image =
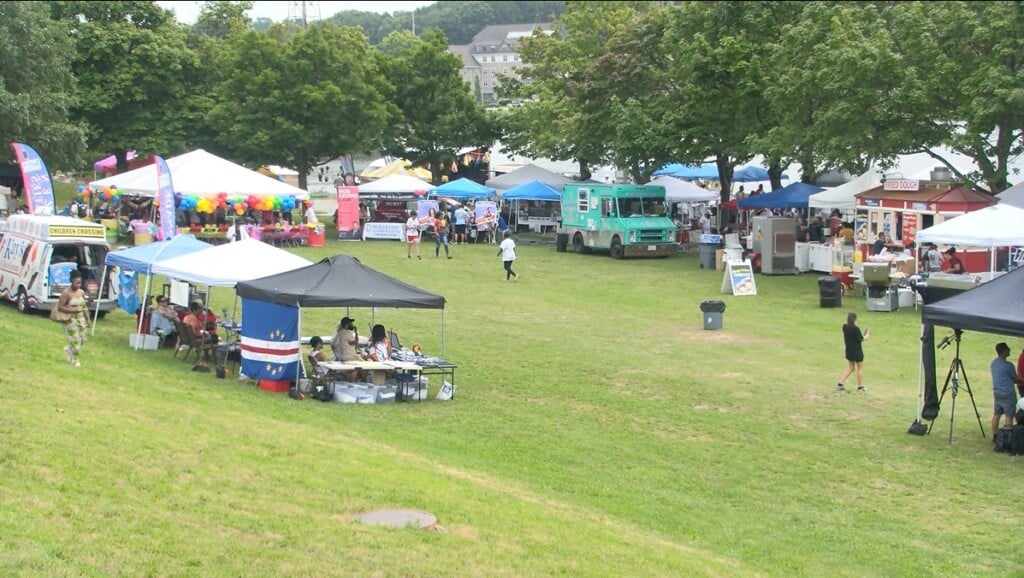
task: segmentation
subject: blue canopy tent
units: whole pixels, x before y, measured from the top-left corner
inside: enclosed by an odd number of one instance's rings
[[[770,181],[770,176],[767,170],[762,167],[754,165],[750,165],[735,170],[733,174],[733,182],[749,182]],[[788,175],[783,173],[780,178],[789,179]]]
[[[486,199],[496,195],[496,189],[484,186],[467,178],[460,178],[444,184],[431,190],[431,196],[440,197],[449,197],[455,199]]]
[[[107,279],[107,269],[112,266],[119,267],[124,270],[147,274],[147,282],[144,294],[148,295],[152,276],[152,265],[159,261],[211,248],[213,245],[196,239],[193,235],[177,235],[171,239],[143,245],[117,251],[108,252],[105,259],[104,271],[101,280],[100,295],[103,289],[102,285]],[[142,320],[145,313],[145,300],[142,304],[143,309],[140,314],[138,331],[141,331]],[[95,318],[92,329],[93,335],[95,331]],[[98,318],[98,309],[96,314]]]
[[[821,192],[823,188],[801,182],[797,182],[770,193],[748,197],[738,202],[738,208],[747,210],[752,209],[772,209],[807,208],[810,195]]]
[[[653,173],[654,176],[668,175],[683,179],[700,179],[717,180],[719,176],[717,165],[716,163],[703,163],[700,165],[691,165],[676,163],[669,163]]]
[[[518,202],[521,200],[530,200],[554,202],[561,202],[561,195],[560,191],[546,184],[536,180],[533,180],[504,191],[501,196],[502,201],[511,201],[515,202],[515,208],[509,213],[516,216],[515,224],[510,217],[509,227],[514,231],[518,224]]]

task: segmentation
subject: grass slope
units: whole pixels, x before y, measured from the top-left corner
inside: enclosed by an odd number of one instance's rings
[[[133,352],[126,344],[134,317],[118,312],[101,321],[77,369],[62,363],[60,328],[41,315],[23,316],[8,304],[0,308],[0,473],[0,571],[3,575],[318,576],[821,576],[976,576],[1024,572],[1024,564],[1009,555],[1006,529],[1022,496],[1019,459],[993,454],[987,435],[982,437],[966,394],[958,397],[953,444],[948,444],[949,397],[930,437],[904,433],[915,413],[919,319],[916,312],[866,313],[862,299],[849,299],[843,309],[819,309],[815,276],[757,277],[757,297],[721,296],[721,273],[699,270],[695,253],[664,260],[613,261],[606,256],[556,253],[551,245],[520,246],[519,283],[506,283],[492,246],[452,246],[454,260],[434,259],[432,246],[424,245],[424,261],[406,260],[402,244],[328,242],[328,248],[295,250],[312,260],[343,251],[396,278],[447,296],[443,333],[448,357],[460,364],[454,402],[368,406],[298,402],[258,390],[247,383],[194,373],[167,351]],[[868,394],[836,394],[835,380],[843,368],[841,326],[847,310],[857,310],[872,336],[866,343]],[[441,315],[430,310],[352,310],[363,332],[372,317],[435,354],[441,350]],[[965,334],[963,357],[986,429],[991,407],[988,365],[997,336]],[[387,507],[419,509],[436,514],[443,533],[366,527],[352,521],[360,512]],[[719,297],[728,303],[722,331],[703,331],[698,303]],[[344,309],[306,309],[303,333],[329,333]],[[213,309],[233,306],[229,291],[213,290]],[[938,351],[942,379],[952,351]]]

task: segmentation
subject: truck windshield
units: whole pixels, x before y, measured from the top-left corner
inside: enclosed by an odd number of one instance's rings
[[[628,198],[626,199],[620,199],[619,215],[632,218],[643,217],[664,217],[666,213],[664,200],[660,198]]]

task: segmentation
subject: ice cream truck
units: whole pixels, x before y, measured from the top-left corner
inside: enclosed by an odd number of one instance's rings
[[[562,186],[561,219],[556,239],[556,250],[564,253],[570,245],[576,253],[584,253],[595,249],[608,250],[613,258],[634,257],[663,257],[673,255],[678,251],[675,241],[676,227],[667,214],[665,187],[649,185],[624,185],[572,184]]]
[[[0,296],[16,303],[18,310],[27,313],[35,309],[50,310],[55,306],[61,294],[70,284],[71,271],[78,270],[82,275],[82,285],[89,300],[90,312],[98,305],[101,315],[115,308],[118,303],[109,282],[103,284],[104,295],[100,295],[100,278],[104,270],[104,260],[110,248],[105,239],[105,227],[100,224],[66,216],[17,214],[9,217],[0,230]]]

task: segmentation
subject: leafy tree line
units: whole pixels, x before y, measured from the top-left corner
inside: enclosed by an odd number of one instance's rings
[[[519,79],[503,79],[502,96],[526,103],[504,111],[500,120],[507,148],[520,154],[579,161],[583,175],[591,164],[608,163],[627,168],[640,183],[666,162],[715,160],[722,176],[723,200],[730,190],[732,170],[758,154],[764,155],[776,188],[784,166],[799,161],[806,181],[832,169],[860,173],[875,162],[885,166],[901,154],[926,152],[967,182],[983,183],[994,193],[1008,188],[1008,162],[1024,152],[1024,4],[1017,2],[718,2],[569,2],[553,36],[538,34],[519,43],[521,58],[532,65]],[[980,169],[976,174],[962,174],[938,153],[941,146],[975,159]]]
[[[115,154],[119,170],[127,169],[127,153],[174,155],[199,147],[248,164],[278,164],[296,168],[303,189],[309,169],[345,153],[379,151],[433,166],[436,174],[466,144],[489,143],[495,137],[484,113],[459,75],[460,59],[447,51],[448,40],[436,29],[419,38],[404,30],[387,35],[378,50],[360,28],[320,22],[303,29],[282,23],[257,32],[246,15],[250,2],[206,2],[194,26],[180,26],[168,11],[149,1],[57,1],[48,3],[8,2],[0,5],[0,140],[25,140],[37,148],[52,168],[78,170],[87,158]]]
[[[468,44],[474,36],[487,26],[505,24],[525,24],[550,22],[564,12],[566,2],[560,1],[461,1],[443,0],[410,12],[402,11],[386,14],[349,10],[336,13],[329,19],[340,26],[356,26],[362,28],[372,44],[379,44],[389,33],[405,30],[411,30],[414,19],[417,34],[422,34],[432,29],[437,29],[443,32],[450,44],[461,45]]]

